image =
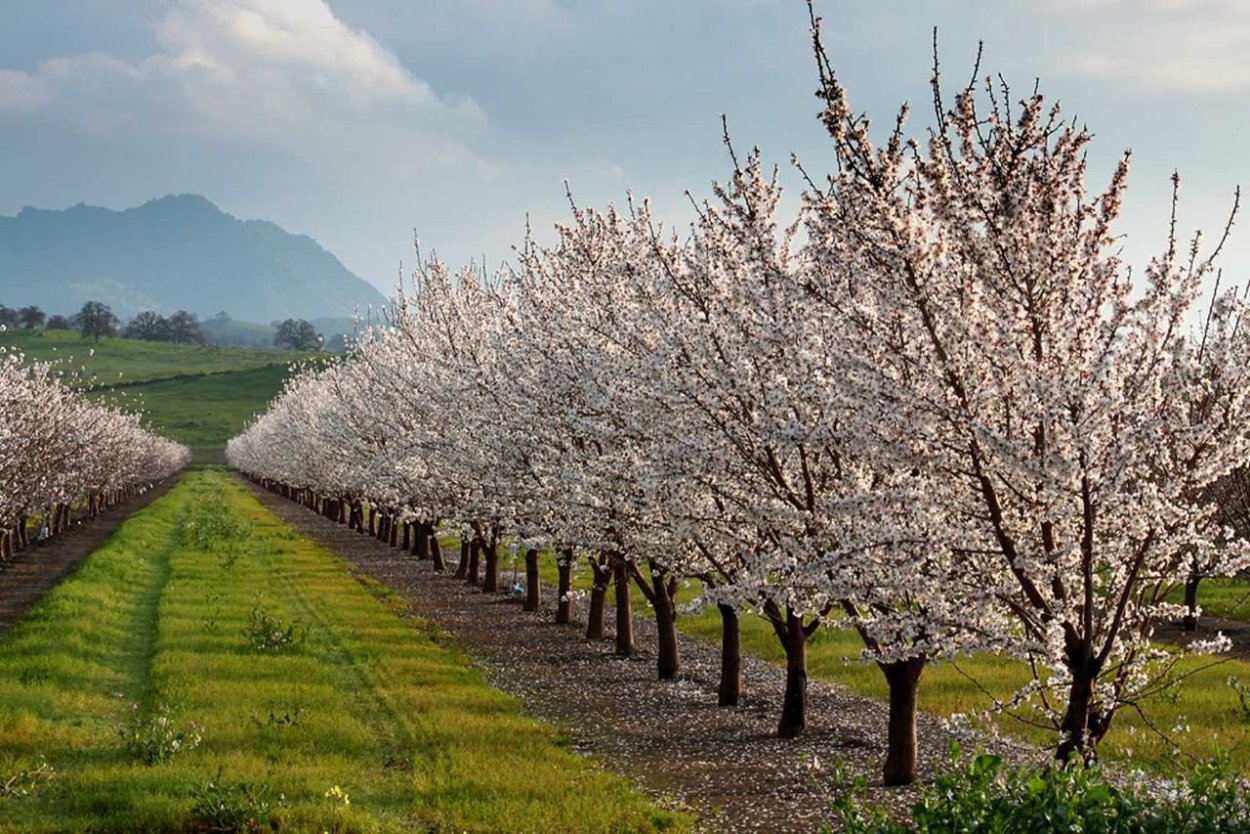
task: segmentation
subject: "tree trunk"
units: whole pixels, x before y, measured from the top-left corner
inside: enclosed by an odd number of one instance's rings
[[[430,546],[432,531],[432,526],[423,522],[419,522],[415,524],[415,531],[412,552],[419,560],[424,560],[430,558]]]
[[[434,569],[437,573],[442,573],[446,571],[446,566],[442,550],[437,535],[433,533],[433,525],[426,526],[431,532],[426,538],[432,556]]]
[[[525,555],[526,577],[526,597],[523,610],[530,612],[538,611],[542,604],[541,595],[541,582],[539,570],[539,550],[531,548],[527,550]]]
[[[634,649],[633,628],[630,589],[630,580],[624,558],[618,555],[613,558],[613,568],[615,592],[616,631],[614,652],[620,656],[632,656]]]
[[[397,523],[398,515],[389,515],[387,522],[389,546],[396,549],[399,545],[399,527]]]
[[[480,572],[479,568],[480,562],[481,543],[479,539],[475,538],[469,543],[468,573],[466,579],[467,583],[474,586],[478,585],[480,580],[479,576]]]
[[[653,590],[653,602],[658,636],[657,675],[660,680],[670,680],[675,678],[680,667],[680,654],[676,628],[676,613],[665,574],[653,568],[651,572],[651,582]]]
[[[368,533],[373,536],[377,536],[376,521],[376,510],[371,506],[368,513]]]
[[[1195,631],[1198,623],[1197,596],[1201,576],[1191,572],[1186,580],[1184,588],[1184,604],[1187,611],[1183,619],[1183,630],[1188,631]]]
[[[786,683],[781,714],[777,733],[780,738],[792,738],[802,734],[806,724],[807,644],[807,637],[801,617],[787,609],[784,645],[787,660]]]
[[[1092,660],[1092,647],[1085,644],[1067,647],[1068,665],[1072,680],[1070,687],[1066,712],[1060,728],[1063,739],[1056,752],[1056,759],[1065,762],[1070,761],[1073,755],[1079,755],[1088,762],[1096,759],[1096,746],[1108,727],[1109,721],[1093,709],[1095,685],[1098,671]]]
[[[406,552],[411,552],[412,548],[412,524],[406,521],[402,523],[402,549]]]
[[[605,638],[605,618],[606,596],[611,574],[611,567],[605,564],[601,556],[597,561],[592,559],[590,563],[594,574],[588,614],[588,620],[586,636],[588,640],[599,640]]]
[[[888,786],[909,785],[915,781],[918,750],[916,727],[918,685],[927,660],[922,656],[879,665],[885,675],[889,690],[889,714],[887,754],[883,771],[884,784]]]
[[[568,624],[571,620],[572,611],[571,588],[571,575],[573,554],[571,550],[559,551],[557,563],[558,571],[558,602],[555,620],[556,624]]]
[[[484,542],[482,548],[484,555],[484,562],[485,574],[483,582],[483,592],[493,593],[498,591],[499,575],[499,550],[497,537],[492,535],[488,542]]]
[[[741,667],[741,658],[739,616],[734,606],[723,604],[717,604],[722,620],[722,644],[721,675],[718,690],[718,705],[723,706],[738,706],[743,690],[743,681]]]
[[[466,579],[469,561],[470,545],[468,541],[462,538],[460,545],[460,556],[458,566],[453,578],[460,579]]]

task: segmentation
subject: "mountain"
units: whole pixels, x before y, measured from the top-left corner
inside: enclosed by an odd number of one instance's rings
[[[177,195],[153,200],[122,212],[81,204],[65,210],[24,209],[15,217],[0,217],[0,303],[13,308],[34,304],[51,313],[73,314],[88,300],[104,301],[123,319],[149,308],[165,315],[181,308],[207,318],[223,310],[236,319],[267,322],[277,319],[351,316],[355,307],[385,305],[385,298],[371,285],[345,268],[338,259],[307,236],[290,234],[267,220],[239,220],[199,195]]]

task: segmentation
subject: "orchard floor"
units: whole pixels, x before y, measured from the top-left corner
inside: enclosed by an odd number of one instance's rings
[[[72,526],[60,535],[43,542],[35,542],[6,562],[0,561],[0,636],[4,635],[18,620],[50,590],[67,577],[93,552],[104,544],[127,518],[169,491],[180,479],[182,475],[175,475],[142,494],[109,508],[97,517]]]
[[[656,681],[653,631],[642,616],[635,619],[636,654],[629,660],[614,656],[611,641],[590,643],[583,638],[584,622],[559,627],[550,612],[524,613],[519,599],[505,594],[487,594],[452,577],[456,554],[448,553],[451,570],[443,576],[433,572],[432,565],[329,521],[295,503],[253,486],[263,504],[296,530],[349,560],[360,572],[387,585],[407,600],[414,612],[436,625],[450,640],[473,657],[494,685],[521,698],[528,711],[556,726],[577,750],[592,754],[657,797],[682,804],[701,818],[703,830],[721,832],[809,832],[831,821],[826,793],[834,763],[844,762],[850,775],[866,777],[873,799],[898,808],[909,806],[915,797],[913,790],[880,788],[880,768],[884,758],[887,712],[884,704],[826,684],[809,684],[809,730],[798,740],[778,740],[774,734],[784,682],[783,671],[766,662],[744,658],[746,697],[740,708],[718,708],[719,647],[683,638],[681,672],[677,681]],[[924,775],[946,756],[952,736],[934,717],[922,716],[920,732]],[[610,600],[606,617],[609,634],[614,627]],[[960,738],[962,746],[987,744]]]

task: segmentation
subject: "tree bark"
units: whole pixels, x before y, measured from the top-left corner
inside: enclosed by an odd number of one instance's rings
[[[433,525],[428,525],[427,528],[431,533],[426,537],[433,561],[434,570],[439,573],[446,572],[446,565],[441,547],[437,536],[433,531]]]
[[[1056,759],[1067,763],[1074,755],[1079,755],[1088,762],[1096,759],[1096,747],[1109,725],[1109,719],[1093,708],[1095,687],[1099,669],[1095,666],[1092,647],[1085,642],[1067,646],[1068,668],[1072,678],[1065,715],[1060,727],[1063,739],[1056,752]]]
[[[927,660],[922,656],[879,665],[885,676],[889,690],[889,714],[887,754],[883,770],[884,785],[888,786],[909,785],[915,782],[918,751],[916,726],[918,685]]]
[[[483,581],[483,591],[489,593],[498,592],[499,574],[499,553],[498,540],[496,536],[492,535],[483,545],[485,575]]]
[[[454,578],[463,580],[466,579],[469,561],[470,545],[468,541],[462,538],[460,545],[460,556],[458,566]]]
[[[718,705],[723,706],[738,706],[743,690],[743,681],[741,667],[741,652],[739,616],[734,606],[723,604],[717,604],[722,619],[721,672],[718,694]]]
[[[539,568],[539,550],[531,548],[527,550],[525,555],[526,575],[526,597],[523,610],[530,612],[538,611],[542,603],[541,596],[541,582]]]
[[[432,526],[423,522],[418,522],[414,524],[415,529],[412,553],[420,560],[424,560],[430,558],[430,548],[432,533]]]
[[[611,578],[611,569],[600,556],[596,562],[593,558],[590,562],[594,576],[589,606],[586,636],[588,640],[602,640],[605,635],[605,613],[607,589]]]
[[[653,568],[651,572],[653,595],[652,602],[655,614],[658,638],[657,667],[657,677],[662,680],[670,680],[675,678],[680,667],[680,653],[676,627],[676,612],[670,592],[676,588],[666,581],[666,574]]]
[[[1184,604],[1187,611],[1183,619],[1183,630],[1188,631],[1196,631],[1198,623],[1197,596],[1201,577],[1195,573],[1190,573],[1186,580],[1184,588]]]
[[[481,543],[479,539],[475,538],[470,541],[469,548],[467,583],[474,586],[478,585],[480,581],[480,572],[479,567],[480,563]]]
[[[613,558],[613,569],[615,592],[616,631],[614,651],[619,656],[631,656],[634,651],[632,612],[630,589],[630,579],[624,558],[618,555]]]
[[[376,537],[377,533],[376,524],[376,515],[377,517],[376,509],[371,506],[368,513],[368,533],[371,535]]]
[[[780,738],[790,738],[800,736],[805,728],[806,719],[807,649],[807,635],[803,627],[802,618],[787,609],[783,643],[786,653],[787,666],[786,673],[786,683],[781,714],[777,733]]]
[[[563,550],[558,552],[557,566],[558,570],[558,601],[555,620],[556,624],[568,624],[571,620],[572,611],[571,588],[571,575],[573,555],[572,550]]]
[[[412,525],[409,521],[402,522],[402,549],[407,552],[411,552],[412,546]]]

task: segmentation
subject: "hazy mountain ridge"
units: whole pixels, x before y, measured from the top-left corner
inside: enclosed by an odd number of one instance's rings
[[[197,194],[158,198],[135,208],[120,211],[81,204],[61,211],[26,207],[15,217],[0,217],[0,302],[12,308],[34,304],[49,312],[72,313],[87,300],[102,300],[124,318],[148,308],[164,314],[183,308],[205,318],[224,310],[237,319],[266,322],[276,319],[351,316],[354,309],[385,304],[385,299],[373,286],[346,269],[338,259],[308,236],[289,233],[270,221],[237,219]]]

